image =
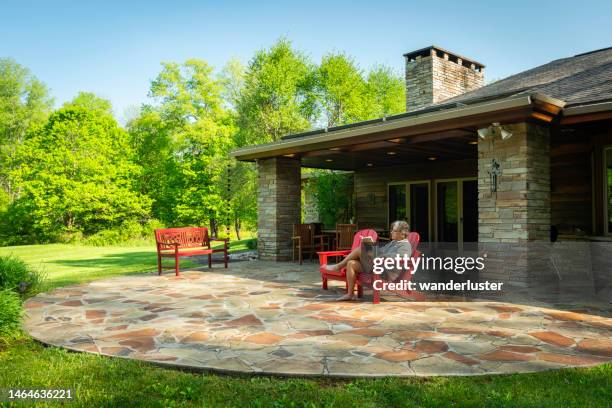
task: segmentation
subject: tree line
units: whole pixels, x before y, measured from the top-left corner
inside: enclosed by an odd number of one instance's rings
[[[239,235],[242,228],[253,228],[256,223],[256,170],[252,164],[237,162],[228,156],[230,150],[244,146],[276,141],[285,135],[318,127],[333,126],[404,112],[404,83],[402,77],[386,66],[376,66],[366,72],[350,56],[340,52],[328,53],[316,64],[304,53],[295,49],[287,39],[280,39],[270,47],[257,51],[246,66],[233,59],[218,71],[201,59],[162,63],[161,71],[151,82],[147,101],[123,127],[114,118],[111,102],[84,91],[57,109],[46,85],[11,58],[0,58],[0,245],[128,239],[133,235],[148,234],[157,226],[207,225],[216,233],[218,229],[229,226]]]

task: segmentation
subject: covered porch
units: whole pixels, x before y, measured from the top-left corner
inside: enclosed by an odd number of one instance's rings
[[[536,93],[470,105],[455,104],[344,126],[288,136],[279,142],[241,149],[233,153],[238,159],[256,161],[259,172],[258,218],[259,254],[262,259],[277,260],[290,260],[292,224],[300,222],[300,173],[302,167],[352,171],[354,176],[355,218],[360,228],[387,229],[390,221],[405,218],[425,242],[492,242],[507,243],[532,240],[549,240],[551,228],[551,141],[551,125],[563,107],[563,102]],[[504,140],[494,134],[480,141],[477,131],[493,124],[501,126],[512,135]]]

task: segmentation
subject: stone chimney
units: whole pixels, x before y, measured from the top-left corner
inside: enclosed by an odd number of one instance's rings
[[[409,112],[442,102],[456,96],[483,86],[484,82],[484,65],[478,62],[448,51],[436,46],[432,46],[404,54],[406,62],[406,111]]]

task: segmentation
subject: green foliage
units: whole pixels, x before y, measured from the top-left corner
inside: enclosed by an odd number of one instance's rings
[[[100,231],[80,241],[85,245],[96,246],[108,246],[132,243],[135,244],[140,244],[145,242],[154,243],[154,230],[158,228],[163,228],[163,224],[156,220],[150,220],[142,226],[138,221],[131,220],[126,220],[119,226],[113,228]]]
[[[251,239],[246,241],[246,247],[250,250],[252,250],[257,249],[258,245],[257,246],[258,242],[257,239]]]
[[[352,217],[353,205],[352,191],[353,181],[351,174],[345,174],[328,171],[325,171],[310,179],[306,187],[307,193],[312,194],[315,199],[317,209],[323,223],[327,227],[334,227],[338,223],[348,223]]]
[[[112,117],[100,111],[92,111],[78,106],[70,106],[56,111],[49,119],[46,125],[30,136],[19,150],[19,169],[13,172],[13,177],[22,188],[22,194],[13,204],[13,210],[27,215],[21,228],[33,234],[41,241],[55,240],[64,233],[81,232],[89,234],[121,224],[124,220],[139,219],[148,215],[151,201],[145,196],[133,191],[132,178],[141,171],[130,159],[132,154],[126,133],[120,128]]]
[[[23,310],[21,304],[21,300],[18,294],[11,290],[7,289],[0,289],[0,342],[6,342],[11,339],[17,337],[21,331],[21,321],[23,314]]]
[[[99,97],[93,93],[89,92],[79,92],[71,101],[64,104],[63,107],[80,107],[84,108],[89,111],[95,111],[106,114],[112,115],[113,113],[112,105],[110,101]]]
[[[293,49],[290,42],[285,39],[281,39],[269,49],[259,50],[249,64],[244,77],[244,85],[236,106],[238,121],[237,146],[243,146],[276,141],[285,135],[305,130],[310,127],[310,120],[314,111],[311,95],[313,87],[313,77],[314,67],[305,55]]]
[[[8,194],[11,199],[18,193],[19,188],[12,183],[8,175],[15,166],[14,159],[17,148],[22,144],[27,132],[44,123],[54,101],[48,96],[48,90],[46,86],[30,73],[28,69],[18,64],[12,59],[0,58],[0,189]]]
[[[368,72],[362,71],[351,57],[341,52],[326,54],[318,66],[283,37],[271,46],[257,51],[246,67],[232,59],[217,73],[204,60],[190,59],[183,63],[166,62],[157,76],[151,81],[150,100],[128,124],[126,132],[113,120],[112,103],[89,92],[81,92],[49,117],[52,102],[44,85],[12,60],[0,59],[0,246],[42,242],[83,243],[105,245],[143,239],[134,226],[143,225],[152,217],[167,226],[206,225],[216,234],[228,223],[240,238],[241,231],[256,227],[257,166],[228,158],[233,148],[279,140],[282,136],[322,126],[334,126],[404,111],[404,80],[387,67],[377,66]],[[349,217],[349,203],[343,214],[329,215],[329,220]]]
[[[329,54],[324,56],[316,72],[316,89],[317,97],[321,107],[322,119],[328,127],[350,123],[358,121],[366,116],[366,109],[368,102],[365,97],[366,87],[360,70],[353,59],[344,54]]]
[[[405,81],[403,77],[394,73],[391,68],[380,65],[370,71],[367,77],[366,84],[366,104],[367,111],[365,119],[377,118],[401,113],[405,111]]]
[[[29,265],[21,259],[11,255],[6,256],[0,256],[0,289],[12,290],[16,293],[31,295],[41,290],[44,281],[44,277],[43,273]]]

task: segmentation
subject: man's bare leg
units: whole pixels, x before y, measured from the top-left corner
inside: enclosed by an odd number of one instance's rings
[[[342,301],[354,300],[357,298],[354,294],[354,288],[358,273],[362,272],[361,271],[361,266],[359,261],[355,260],[351,260],[347,262],[346,271],[347,285],[348,289],[345,295],[338,299]]]
[[[362,248],[358,247],[346,256],[342,261],[337,264],[325,265],[325,268],[329,271],[338,271],[347,266],[350,261],[355,260],[359,260],[360,258],[361,253],[361,249]]]

